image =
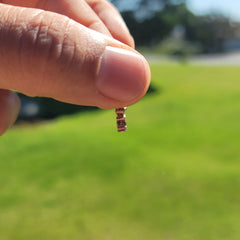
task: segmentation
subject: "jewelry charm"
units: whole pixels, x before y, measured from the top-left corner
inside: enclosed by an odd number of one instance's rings
[[[125,107],[123,108],[117,108],[115,111],[117,115],[117,124],[118,132],[126,132],[127,130],[126,118],[125,111],[127,108]]]

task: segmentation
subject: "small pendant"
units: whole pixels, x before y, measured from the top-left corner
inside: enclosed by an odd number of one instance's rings
[[[126,118],[125,111],[127,108],[125,107],[123,108],[116,108],[115,113],[116,111],[117,117],[117,124],[118,132],[126,132],[127,130]]]

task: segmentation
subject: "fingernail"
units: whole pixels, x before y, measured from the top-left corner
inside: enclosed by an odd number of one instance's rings
[[[105,50],[100,61],[100,66],[98,74],[97,79],[96,85],[99,92],[107,97],[120,101],[125,102],[131,101],[141,94],[142,94],[146,87],[146,70],[143,57],[133,52],[118,48],[108,46]]]

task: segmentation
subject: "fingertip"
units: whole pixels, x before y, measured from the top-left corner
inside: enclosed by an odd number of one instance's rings
[[[135,41],[133,37],[132,37],[128,31],[127,34],[124,30],[121,36],[120,34],[117,36],[115,35],[116,38],[115,39],[129,46],[134,49],[135,49]]]
[[[111,34],[113,38],[133,48],[135,47],[135,45],[134,40],[129,31],[128,28],[119,12],[116,7],[115,8],[113,4],[106,0],[100,0],[102,1],[96,0],[86,0],[89,5],[102,21],[108,29]]]
[[[97,76],[96,85],[98,91],[107,98],[115,100],[116,104],[129,105],[134,103],[141,99],[145,94],[149,86],[150,82],[150,77],[151,75],[149,66],[147,62],[143,56],[134,52],[118,48],[107,46],[102,56],[99,71]]]
[[[131,36],[130,35],[129,42],[129,46],[133,48],[134,50],[135,46],[135,41],[133,37]]]

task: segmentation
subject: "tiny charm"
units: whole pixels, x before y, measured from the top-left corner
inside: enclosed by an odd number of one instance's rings
[[[126,132],[127,130],[126,118],[125,111],[127,108],[125,107],[123,108],[117,108],[115,111],[117,115],[117,124],[118,132]]]

